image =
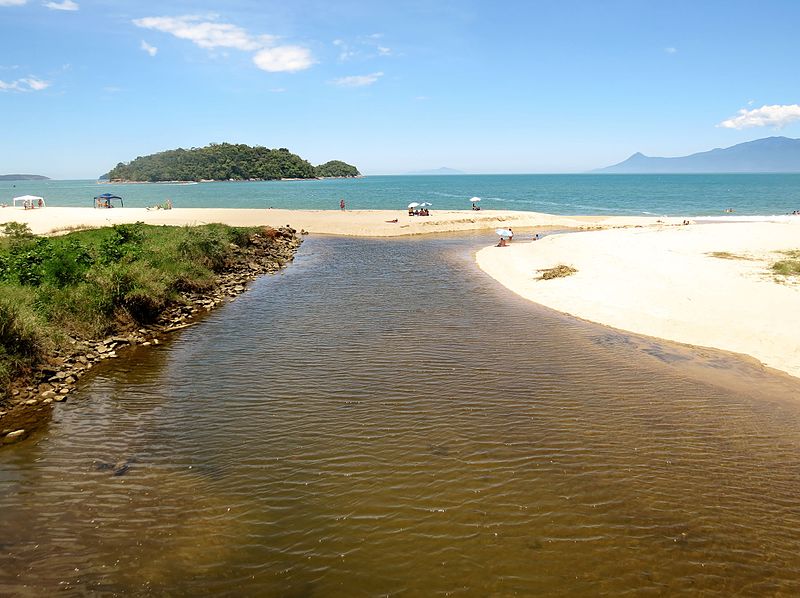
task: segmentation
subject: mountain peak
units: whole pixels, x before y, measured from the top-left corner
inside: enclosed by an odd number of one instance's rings
[[[648,157],[638,151],[623,162],[595,171],[605,173],[723,173],[746,172],[800,172],[800,140],[778,136],[759,139],[742,143],[726,148],[718,148],[682,157]]]

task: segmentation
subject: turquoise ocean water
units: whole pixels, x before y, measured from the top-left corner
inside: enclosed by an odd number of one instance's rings
[[[176,207],[198,207],[336,209],[342,197],[350,209],[402,209],[412,201],[432,203],[434,209],[469,209],[471,196],[482,197],[481,208],[534,211],[566,215],[622,215],[723,216],[728,208],[735,210],[735,216],[766,216],[786,214],[800,209],[800,174],[591,175],[460,175],[438,176],[372,176],[356,179],[339,179],[300,181],[129,184],[125,185],[99,184],[95,181],[0,181],[0,202],[10,203],[13,196],[28,194],[44,196],[50,206],[93,206],[92,198],[100,193],[111,192],[123,196],[126,207],[144,207],[171,199]]]

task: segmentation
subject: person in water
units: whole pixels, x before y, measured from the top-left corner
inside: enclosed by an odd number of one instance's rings
[[[344,211],[345,209],[345,200],[342,198],[340,201],[340,210]]]

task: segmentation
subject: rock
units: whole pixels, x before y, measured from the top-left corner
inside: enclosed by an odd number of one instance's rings
[[[38,404],[38,400],[36,399],[30,399],[25,401],[25,405],[32,406]]]
[[[24,429],[20,429],[9,433],[3,438],[3,444],[11,444],[20,440],[25,436],[26,432]]]
[[[53,400],[54,400],[58,402],[62,402],[67,400],[68,396],[65,394],[54,395]],[[47,399],[45,400],[49,400],[51,399]]]
[[[65,395],[69,394],[70,390],[71,389],[65,388],[63,388],[59,390],[59,394],[61,395]]]
[[[54,390],[50,389],[43,392],[41,396],[44,400],[45,399],[52,397],[56,394]]]
[[[42,403],[45,405],[49,405],[52,403],[53,399],[51,398],[47,398],[42,401]]]
[[[67,384],[73,384],[77,381],[76,380],[74,376],[70,376],[63,381]]]

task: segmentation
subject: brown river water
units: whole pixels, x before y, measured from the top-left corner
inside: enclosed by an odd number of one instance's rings
[[[67,404],[59,405],[51,423],[28,440],[0,451],[0,595],[252,595],[256,596],[797,595],[800,591],[800,384],[723,353],[681,347],[610,330],[544,309],[514,296],[476,268],[473,252],[493,240],[482,234],[404,240],[308,239],[286,272],[254,282],[248,292],[158,348],[134,350],[94,370]]]

